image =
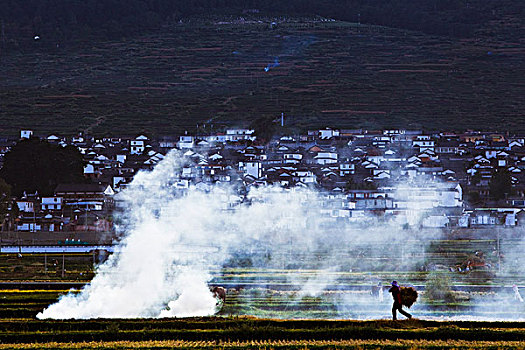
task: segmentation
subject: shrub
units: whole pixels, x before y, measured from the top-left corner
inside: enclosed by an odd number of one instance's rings
[[[454,302],[455,298],[454,294],[450,287],[450,280],[448,275],[436,272],[433,272],[428,275],[426,285],[425,294],[427,299],[431,301],[437,301]]]

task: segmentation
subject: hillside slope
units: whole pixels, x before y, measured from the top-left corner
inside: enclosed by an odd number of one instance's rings
[[[33,128],[36,132],[70,134],[81,130],[101,134],[132,134],[144,131],[159,135],[182,132],[203,124],[216,129],[221,126],[247,125],[256,118],[286,114],[288,126],[301,129],[320,126],[383,128],[394,127],[436,129],[492,129],[525,132],[524,52],[522,39],[492,37],[481,32],[474,38],[438,37],[411,31],[333,21],[283,19],[271,30],[268,20],[209,19],[193,19],[162,27],[159,31],[122,40],[79,42],[50,48],[35,40],[32,48],[10,53],[1,57],[0,74],[0,134],[16,134],[20,128]]]

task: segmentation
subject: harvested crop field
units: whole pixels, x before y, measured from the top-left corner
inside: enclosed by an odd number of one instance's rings
[[[349,245],[344,244],[338,249],[296,252],[289,246],[269,257],[266,252],[253,251],[250,255],[234,254],[225,267],[212,267],[210,284],[224,287],[228,290],[226,300],[217,314],[221,316],[253,316],[263,318],[288,319],[352,319],[357,320],[390,319],[392,299],[388,292],[390,281],[397,280],[404,286],[413,285],[420,295],[410,310],[420,320],[525,320],[525,304],[518,301],[512,286],[518,285],[523,296],[525,281],[520,265],[516,265],[513,249],[523,247],[523,241],[512,238],[500,239],[499,249],[506,254],[500,258],[495,254],[498,243],[496,239],[458,240],[432,240],[424,244],[417,240],[406,241],[401,249],[388,243],[362,242]],[[0,319],[21,318],[34,319],[38,313],[57,301],[58,297],[70,288],[80,289],[94,277],[94,263],[100,262],[99,257],[89,253],[63,254],[26,254],[22,255],[0,254],[0,269],[2,276],[0,283]],[[325,260],[330,256],[336,256],[341,269],[328,269],[317,266],[315,262]],[[478,263],[483,259],[483,265],[466,269],[468,261]]]
[[[391,248],[388,244],[373,242],[342,246],[336,254],[346,268],[339,271],[320,270],[315,266],[291,264],[282,266],[281,261],[296,262],[311,261],[313,257],[325,258],[327,253],[321,250],[298,254],[288,249],[283,250],[284,259],[275,255],[266,268],[237,266],[248,262],[245,256],[238,256],[225,267],[213,271],[212,284],[226,287],[228,291],[224,304],[220,305],[216,316],[193,318],[170,318],[59,320],[36,320],[37,314],[68,292],[65,283],[81,285],[91,279],[94,259],[92,254],[47,255],[41,254],[0,254],[2,280],[0,292],[0,348],[37,349],[101,349],[134,348],[165,349],[169,348],[284,349],[453,349],[506,348],[523,349],[525,345],[525,304],[516,301],[511,285],[515,283],[523,290],[523,274],[512,269],[514,259],[509,253],[501,260],[502,268],[496,268],[498,255],[489,254],[497,244],[496,239],[482,239],[430,240],[424,250],[421,241],[408,241],[395,262],[396,270],[387,269],[382,265]],[[416,319],[390,322],[392,299],[387,290],[391,279],[399,279],[402,285],[412,282],[419,294],[417,302],[409,309]],[[450,272],[448,267],[457,266],[478,256],[480,251],[488,253],[485,262],[492,266],[465,272]],[[504,251],[524,243],[511,237],[501,240],[499,248]],[[316,287],[309,280],[323,284],[323,290],[315,295],[303,294],[303,286]],[[413,258],[428,268],[423,270],[410,262]],[[378,282],[382,285],[384,298],[380,299],[377,288]],[[431,293],[449,288],[447,295]],[[68,271],[63,276],[60,272],[62,263]],[[254,253],[250,256],[254,261],[262,257]],[[13,288],[17,283],[27,289]],[[327,280],[316,280],[320,275]]]
[[[285,321],[268,319],[207,317],[203,318],[149,320],[140,319],[117,320],[59,321],[7,320],[0,322],[2,329],[0,333],[1,348],[33,349],[38,348],[65,348],[70,349],[81,348],[104,349],[127,348],[224,348],[235,349],[258,348],[295,349],[374,349],[378,348],[399,349],[412,349],[416,348],[437,349],[524,348],[525,323],[453,322],[439,322],[414,320],[397,322],[389,321],[356,321],[294,320]]]
[[[524,87],[519,78],[524,73],[523,54],[520,42],[440,38],[418,33],[373,26],[358,26],[344,22],[284,22],[272,30],[266,23],[219,23],[197,21],[167,26],[156,33],[120,41],[65,44],[56,49],[51,42],[1,56],[0,75],[0,134],[16,134],[22,128],[30,128],[39,133],[70,134],[81,130],[100,134],[133,134],[145,131],[157,135],[183,132],[206,124],[207,130],[248,124],[258,117],[287,115],[287,126],[297,129],[325,126],[379,128],[393,127],[438,129],[445,125],[450,129],[491,128],[497,125],[506,130],[524,132]]]

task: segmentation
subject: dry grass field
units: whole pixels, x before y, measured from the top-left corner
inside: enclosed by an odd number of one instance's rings
[[[31,289],[0,289],[0,349],[118,349],[141,348],[153,349],[188,348],[215,349],[416,349],[524,349],[525,325],[521,320],[525,314],[524,305],[516,302],[509,285],[513,283],[523,284],[523,276],[504,269],[495,269],[484,275],[472,271],[468,274],[450,273],[445,267],[460,263],[472,255],[474,251],[490,251],[495,244],[495,240],[441,240],[432,242],[424,255],[419,242],[410,242],[397,263],[399,270],[376,269],[388,252],[389,247],[377,246],[364,256],[360,255],[365,247],[358,246],[340,255],[350,270],[332,272],[338,276],[324,292],[317,296],[299,296],[298,292],[301,282],[317,273],[314,267],[271,266],[267,268],[245,267],[229,267],[214,272],[214,283],[229,287],[226,301],[216,316],[196,318],[56,320],[37,320],[35,315],[69,291],[60,288],[62,282],[87,282],[93,275],[93,256],[89,254],[70,254],[64,256],[65,275],[61,275],[62,255],[25,254],[21,257],[16,254],[0,254],[1,281],[11,283],[36,282]],[[391,301],[387,292],[382,302],[369,291],[380,279],[385,287],[394,277],[413,283],[420,289],[420,298],[410,311],[416,318],[411,320],[389,321]],[[455,293],[447,300],[432,299],[428,296],[430,271],[418,271],[402,262],[416,258],[436,268],[432,273],[448,277]],[[356,259],[370,261],[370,270],[353,270]],[[505,322],[479,321],[493,318],[510,320]],[[516,241],[504,241],[502,246],[517,245]],[[491,255],[487,261],[493,264],[498,260]],[[290,256],[288,261],[300,261],[298,256]],[[367,321],[355,321],[364,317]]]
[[[272,319],[207,317],[203,318],[169,319],[156,320],[148,319],[48,320],[42,321],[23,319],[9,319],[0,322],[0,349],[119,349],[142,348],[153,349],[190,348],[213,349],[219,348],[230,349],[419,349],[523,349],[525,328],[524,323],[514,322],[493,323],[489,322],[442,322],[411,320],[394,322],[388,321],[270,320]]]

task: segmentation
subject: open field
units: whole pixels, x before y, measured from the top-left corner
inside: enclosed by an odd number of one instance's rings
[[[329,252],[323,250],[294,252],[291,246],[269,257],[266,252],[252,251],[249,256],[234,254],[223,268],[212,267],[210,271],[213,277],[210,284],[223,286],[228,289],[228,298],[218,314],[225,316],[251,315],[264,318],[367,319],[390,318],[390,297],[387,292],[389,282],[395,279],[414,286],[420,291],[420,298],[412,308],[414,315],[422,319],[475,320],[520,320],[525,319],[525,305],[516,301],[511,285],[525,286],[525,280],[519,263],[512,254],[498,258],[497,248],[506,253],[512,249],[523,250],[523,240],[507,238],[499,241],[495,239],[471,240],[432,240],[425,244],[418,241],[408,241],[402,247],[376,242],[364,242]],[[0,270],[2,277],[0,284],[0,318],[24,317],[33,318],[72,286],[78,289],[94,277],[94,267],[103,257],[89,253],[63,254],[4,254],[0,254]],[[475,252],[485,254],[484,265],[465,272],[465,262],[476,258]],[[327,259],[336,259],[341,267],[335,270],[319,268],[318,263]],[[380,282],[385,297],[380,299],[374,289]],[[431,296],[436,288],[445,292],[441,297]]]
[[[523,251],[525,243],[520,235],[502,237],[498,240],[495,234],[481,239],[433,239],[422,241],[417,239],[406,241],[401,245],[393,245],[388,242],[370,241],[342,243],[338,249],[329,246],[306,250],[296,250],[292,243],[270,253],[265,250],[259,250],[255,247],[248,252],[231,252],[231,257],[223,267],[213,267],[215,284],[254,286],[271,284],[286,287],[294,287],[289,282],[289,271],[296,272],[304,279],[315,274],[319,267],[319,262],[337,260],[339,269],[330,272],[337,276],[338,284],[354,285],[363,283],[363,275],[369,280],[380,280],[387,284],[397,276],[402,276],[408,282],[415,284],[423,284],[428,273],[433,271],[448,272],[450,268],[465,267],[466,262],[475,258],[475,252],[482,252],[485,267],[469,273],[451,273],[452,283],[460,285],[466,284],[477,285],[506,285],[516,283],[525,283],[525,277],[518,273],[521,266],[514,254],[506,255],[512,251]],[[64,281],[89,281],[94,271],[94,265],[104,261],[105,256],[95,252],[83,253],[38,253],[18,255],[0,252],[0,281],[45,281],[58,279]],[[63,265],[67,273],[63,279],[58,275]],[[62,247],[55,242],[54,247]]]
[[[100,134],[133,134],[144,131],[157,135],[177,133],[205,124],[207,129],[243,125],[263,116],[287,115],[287,126],[299,129],[322,126],[379,128],[388,127],[446,129],[497,129],[525,132],[524,84],[519,79],[525,74],[523,42],[518,41],[440,38],[418,33],[373,26],[360,26],[344,22],[282,22],[273,30],[265,23],[218,23],[197,21],[167,26],[156,33],[123,41],[83,43],[51,49],[42,47],[0,56],[0,134],[16,134],[22,128],[30,128],[39,133],[70,134],[81,130]]]
[[[200,318],[149,320],[141,319],[117,320],[57,321],[41,321],[22,319],[11,319],[0,322],[0,348],[93,348],[97,349],[124,348],[230,348],[234,349],[255,348],[306,349],[331,349],[336,348],[361,349],[376,348],[403,349],[426,348],[433,349],[524,348],[525,322],[442,322],[414,320],[397,322],[387,321],[377,321],[280,320],[228,317]]]
[[[313,267],[292,265],[278,266],[280,261],[300,262],[326,257],[320,250],[296,256],[292,250],[263,268],[255,266],[235,267],[234,263],[250,264],[246,257],[237,256],[230,266],[211,271],[214,277],[211,282],[228,288],[227,298],[215,317],[172,319],[37,320],[36,315],[68,291],[57,282],[87,282],[93,275],[93,256],[89,254],[64,254],[65,275],[61,275],[62,255],[29,254],[19,257],[15,254],[0,254],[1,281],[31,281],[35,283],[27,289],[0,289],[0,348],[38,349],[80,348],[97,349],[136,348],[165,349],[169,348],[286,349],[420,349],[497,349],[506,348],[523,349],[525,345],[525,305],[516,301],[510,287],[512,283],[524,286],[523,275],[506,268],[508,261],[504,257],[501,271],[496,267],[467,273],[449,272],[446,267],[460,265],[476,251],[487,253],[487,263],[497,267],[498,257],[490,253],[497,245],[497,240],[488,238],[481,240],[431,240],[425,247],[418,241],[408,242],[391,270],[380,262],[392,253],[387,244],[356,244],[336,254],[338,259],[344,259],[348,268],[336,271],[321,271]],[[392,279],[414,284],[421,295],[410,311],[416,319],[390,322],[391,298],[385,288]],[[452,292],[447,298],[440,300],[428,298],[430,276],[446,277]],[[306,280],[325,277],[316,282],[324,287],[315,295],[301,293]],[[508,238],[499,241],[499,249],[505,250],[523,244],[521,240]],[[383,301],[371,292],[378,280],[385,286]],[[413,259],[423,262],[427,269],[418,270],[417,265],[408,263]],[[366,266],[365,260],[370,261],[370,269],[358,271],[357,266]],[[255,252],[251,257],[252,264],[262,257]],[[503,322],[483,321],[478,320],[508,320]],[[51,265],[52,260],[58,260],[58,266]],[[49,264],[46,273],[45,262]]]

